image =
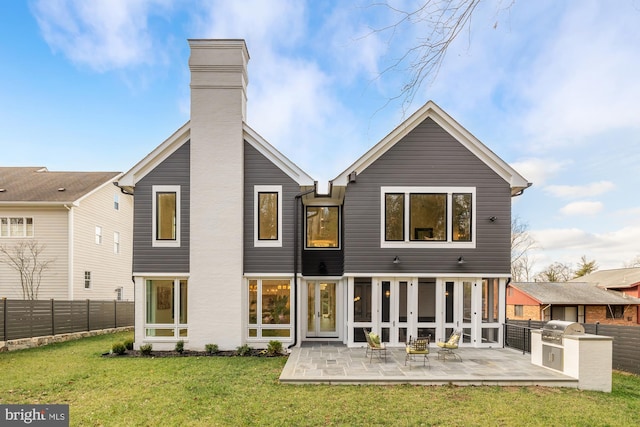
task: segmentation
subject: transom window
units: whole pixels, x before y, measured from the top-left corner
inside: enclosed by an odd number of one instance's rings
[[[180,186],[153,186],[153,246],[160,247],[180,247]]]
[[[282,230],[282,186],[268,186],[255,186],[254,189],[254,246],[271,247],[282,246],[282,240],[281,236]]]
[[[339,248],[340,244],[339,240],[340,232],[340,218],[338,206],[307,206],[306,211],[306,248]]]
[[[474,222],[475,200],[475,187],[381,187],[381,247],[445,247],[451,245],[458,247],[475,247],[475,231]]]
[[[0,217],[0,237],[33,237],[33,218],[29,217]]]

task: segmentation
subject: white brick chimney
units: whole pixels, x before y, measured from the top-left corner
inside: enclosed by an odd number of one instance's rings
[[[243,329],[242,283],[243,277],[243,125],[246,115],[247,64],[249,57],[244,40],[189,40],[191,51],[189,62],[191,74],[191,127],[190,246],[190,275],[188,285],[189,338],[186,348],[203,350],[206,343],[217,343],[221,349],[234,349],[242,343]]]

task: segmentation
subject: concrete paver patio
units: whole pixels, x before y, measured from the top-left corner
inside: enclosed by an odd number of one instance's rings
[[[366,348],[349,348],[341,344],[323,342],[305,343],[300,347],[293,348],[280,377],[280,383],[309,384],[317,383],[340,384],[369,384],[480,385],[527,386],[534,385],[578,388],[578,380],[555,371],[531,364],[529,355],[512,349],[496,348],[461,348],[457,351],[463,361],[438,359],[437,347],[430,346],[429,362],[424,367],[422,360],[417,360],[405,366],[405,348],[388,348],[386,361],[373,355],[373,360],[365,356]]]

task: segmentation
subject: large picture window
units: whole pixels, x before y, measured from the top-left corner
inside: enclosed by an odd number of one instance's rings
[[[187,337],[188,328],[187,317],[188,312],[187,307],[187,280],[183,279],[148,279],[146,282],[145,333],[146,337],[159,337],[177,339],[181,339]]]
[[[381,247],[399,248],[404,247],[446,247],[452,245],[459,247],[471,248],[475,247],[475,229],[474,225],[475,193],[475,187],[381,187]]]
[[[254,215],[255,219],[254,224],[254,246],[273,247],[282,246],[282,240],[281,236],[282,230],[282,186],[254,186]]]
[[[287,339],[291,337],[291,284],[289,279],[250,279],[248,282],[248,334],[249,338],[285,338]]]
[[[153,186],[153,246],[167,246],[176,247],[180,246],[180,186]]]
[[[339,206],[308,206],[306,209],[306,248],[339,248],[340,225],[339,210]]]

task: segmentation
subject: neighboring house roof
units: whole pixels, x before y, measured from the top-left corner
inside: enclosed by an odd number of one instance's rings
[[[137,182],[150,172],[190,139],[190,120],[180,128],[122,176],[118,182],[118,186],[132,192]],[[275,164],[301,186],[315,186],[314,180],[300,168],[283,155],[255,131],[246,124],[243,124],[243,138],[257,150]]]
[[[626,268],[606,270],[601,270],[572,280],[569,282],[585,282],[591,285],[606,289],[613,288],[620,289],[625,288],[629,288],[640,285],[640,267],[634,268]]]
[[[429,101],[422,107],[396,128],[331,182],[332,186],[346,186],[349,181],[349,176],[353,173],[359,174],[373,163],[426,119],[430,118],[440,126],[506,181],[510,184],[512,197],[518,195],[532,184],[494,153],[432,101]]]
[[[39,204],[70,204],[78,201],[99,187],[116,179],[122,173],[118,172],[51,172],[45,167],[0,167],[0,205]]]
[[[588,284],[583,282],[565,282],[561,283],[553,282],[525,282],[523,283],[510,283],[511,286],[530,296],[541,304],[564,305],[635,305],[640,304],[640,299],[627,296],[618,292],[605,290]]]

